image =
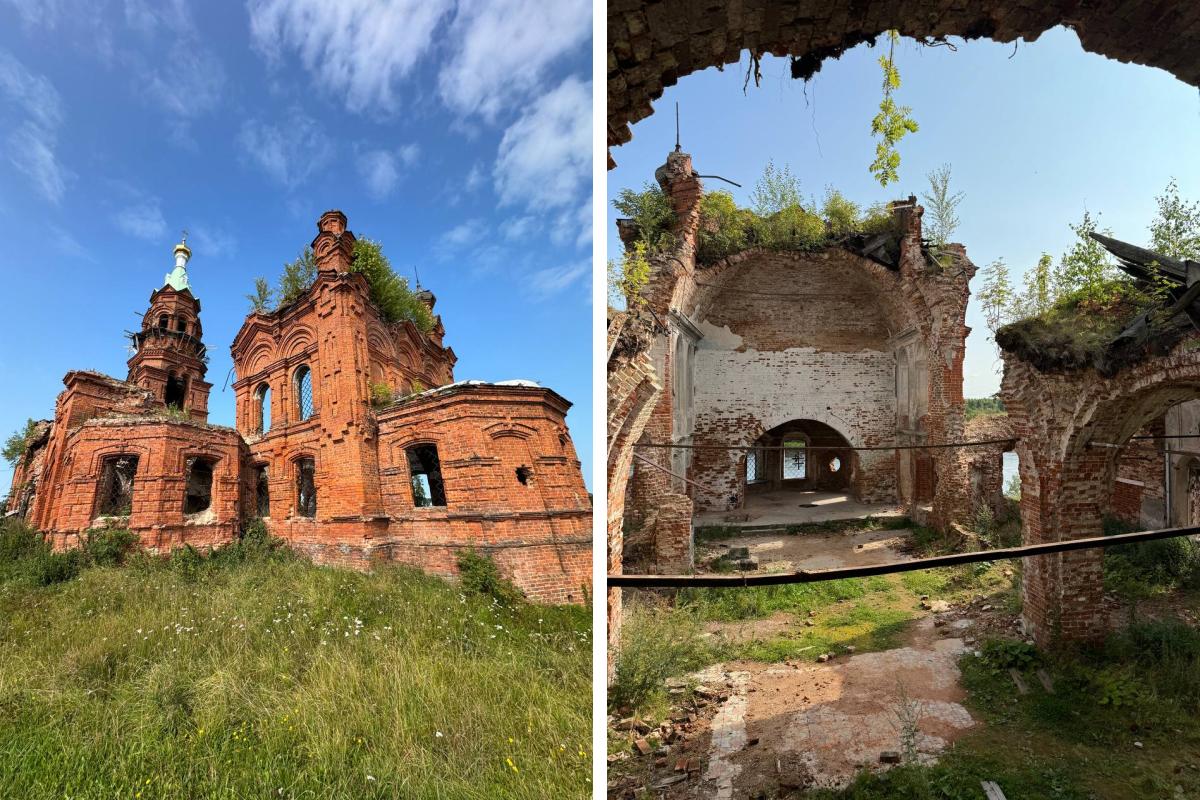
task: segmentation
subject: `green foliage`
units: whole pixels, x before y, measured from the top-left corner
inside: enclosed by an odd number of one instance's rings
[[[6,439],[3,448],[0,453],[9,464],[15,466],[25,454],[30,439],[36,431],[37,423],[32,419],[27,419],[25,424]]]
[[[137,535],[128,530],[120,529],[104,529],[100,530],[91,530],[87,532],[83,548],[88,565],[106,567],[119,566],[125,564],[130,556],[139,549],[139,540]]]
[[[1056,277],[1057,291],[1060,296],[1070,294],[1095,302],[1102,302],[1104,298],[1103,287],[1121,277],[1108,251],[1088,235],[1097,231],[1097,222],[1086,209],[1080,223],[1068,225],[1077,237],[1072,246],[1062,257]],[[1106,228],[1103,233],[1112,234]]]
[[[285,263],[276,292],[278,302],[276,308],[283,308],[300,298],[311,286],[316,279],[317,271],[313,251],[307,245],[294,261]]]
[[[1009,268],[1003,259],[996,259],[983,270],[983,286],[976,296],[982,308],[988,328],[994,336],[1000,327],[1010,320],[1012,313],[1014,293],[1009,274]]]
[[[363,274],[369,283],[371,300],[387,322],[411,321],[420,330],[427,333],[434,328],[434,319],[431,311],[409,287],[407,280],[396,273],[385,255],[379,242],[365,238],[357,238],[354,244],[351,271]]]
[[[834,241],[855,234],[897,234],[895,218],[888,204],[875,204],[865,210],[830,186],[819,208],[803,203],[799,182],[787,166],[778,168],[769,160],[750,197],[753,210],[739,207],[730,192],[718,190],[705,193],[700,201],[696,259],[698,264],[710,264],[754,246],[783,251],[809,251],[828,246]],[[641,193],[625,188],[613,204],[634,222],[638,237],[626,247],[622,261],[608,263],[608,304],[619,307],[624,298],[635,298],[649,276],[651,259],[671,246],[670,227],[674,220],[666,197],[659,187],[648,184]]]
[[[1150,225],[1151,240],[1149,248],[1164,255],[1178,259],[1200,260],[1200,201],[1186,202],[1180,197],[1176,178],[1171,178],[1163,193],[1156,198],[1157,215]]]
[[[1006,672],[1010,669],[1016,669],[1022,671],[1035,667],[1041,663],[1040,655],[1034,646],[1022,641],[1003,639],[992,639],[985,642],[980,650],[982,661],[988,668],[998,672]]]
[[[728,191],[719,190],[704,194],[700,206],[700,222],[697,240],[697,262],[702,263],[712,263],[746,248],[751,232],[757,224],[757,218],[748,210],[738,208],[732,195]]]
[[[489,597],[502,606],[513,607],[524,603],[524,595],[509,581],[502,578],[494,561],[488,556],[480,554],[472,548],[458,552],[456,559],[463,588],[470,592]]]
[[[409,287],[407,280],[396,273],[385,255],[379,242],[365,238],[355,239],[350,271],[363,274],[369,284],[370,298],[382,317],[388,322],[411,321],[423,332],[431,331],[435,323],[431,312]],[[312,286],[317,276],[317,268],[312,250],[307,246],[296,259],[285,264],[275,293],[277,298],[276,310],[284,307],[297,300]],[[265,279],[259,278],[256,282],[256,293],[247,296],[256,311],[265,309],[270,301],[271,293]]]
[[[251,304],[252,311],[259,312],[266,312],[272,307],[273,292],[266,278],[260,276],[255,279],[255,293],[244,295]]]
[[[651,268],[647,255],[647,244],[641,240],[634,242],[632,248],[625,249],[620,264],[610,259],[608,265],[608,301],[610,306],[617,307],[623,305],[627,308],[635,309],[643,305],[645,301],[641,294],[648,282]]]
[[[765,218],[789,208],[804,206],[800,190],[800,181],[791,172],[790,167],[785,164],[781,169],[775,166],[773,160],[769,159],[761,176],[751,194],[752,207],[757,216]]]
[[[836,237],[843,236],[857,232],[862,224],[860,206],[846,198],[841,192],[830,186],[826,188],[826,193],[822,204],[821,213],[827,224],[830,234]]]
[[[699,623],[690,615],[631,604],[626,607],[621,628],[621,643],[616,655],[613,681],[608,690],[608,704],[611,709],[642,710],[662,699],[666,679],[682,675],[700,668],[710,660],[710,653],[702,638]]]
[[[1012,474],[1005,485],[1003,491],[1006,498],[1013,501],[1019,502],[1021,498],[1021,482],[1019,474]]]
[[[399,797],[578,798],[591,797],[591,638],[589,609],[526,604],[511,610],[415,570],[379,563],[370,574],[275,557],[241,563],[204,557],[205,568],[185,577],[162,559],[147,556],[122,569],[83,568],[74,579],[45,585],[5,572],[4,559],[37,543],[0,522],[0,637],[4,650],[0,687],[0,784],[4,797],[147,798],[338,797],[380,800]],[[251,549],[264,541],[257,523],[248,523],[238,549]]]
[[[965,419],[970,420],[977,417],[1002,415],[1006,414],[1006,410],[1001,399],[997,397],[988,397],[984,398],[965,398]]]
[[[668,197],[657,184],[646,182],[641,193],[627,188],[620,192],[613,205],[625,218],[630,219],[637,232],[637,239],[645,243],[647,251],[653,253],[670,246],[671,235],[670,231],[674,221],[674,214]]]
[[[369,383],[370,403],[373,408],[382,408],[386,407],[392,403],[394,398],[394,394],[391,386],[385,383]]]
[[[826,226],[822,219],[799,205],[792,205],[757,221],[754,229],[757,242],[760,246],[774,250],[798,250],[803,251],[819,249],[827,244]]]
[[[1129,606],[1131,620],[1136,613],[1138,603],[1147,598],[1185,588],[1200,587],[1200,546],[1188,536],[1174,538],[1125,544],[1105,548],[1103,556],[1104,580],[1105,588],[1121,597]],[[1131,526],[1110,518],[1105,520],[1105,536],[1128,532]]]
[[[894,47],[900,36],[896,30],[890,30],[885,34],[888,38],[888,53],[879,57],[879,63],[883,71],[883,94],[879,111],[871,122],[871,134],[879,138],[876,148],[876,156],[869,169],[882,187],[899,180],[898,170],[901,159],[897,147],[900,140],[909,133],[916,132],[920,126],[911,118],[911,107],[896,105],[893,94],[901,85],[900,76],[894,62]]]
[[[931,192],[922,195],[926,205],[925,229],[931,242],[937,247],[944,247],[957,229],[960,222],[956,211],[964,196],[963,192],[954,192],[950,191],[951,167],[948,163],[927,174]]]

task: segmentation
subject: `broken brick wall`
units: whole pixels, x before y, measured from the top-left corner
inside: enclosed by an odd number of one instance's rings
[[[527,386],[467,385],[447,387],[403,402],[379,412],[379,461],[387,529],[387,557],[442,575],[457,575],[456,554],[471,548],[494,558],[502,573],[533,599],[543,602],[581,602],[591,594],[591,505],[565,421],[568,402],[548,389]],[[420,506],[415,503],[407,450],[415,446],[436,446],[446,505]]]
[[[927,0],[918,6],[887,0],[870,0],[818,14],[810,4],[781,4],[767,0],[753,0],[724,4],[702,3],[697,0],[630,0],[608,3],[607,141],[610,148],[631,140],[631,125],[653,113],[652,102],[682,77],[711,67],[737,63],[745,51],[794,56],[798,76],[809,79],[824,62],[863,42],[872,41],[889,29],[919,39],[950,36],[985,37],[999,42],[1032,41],[1054,26],[1065,25],[1076,31],[1084,49],[1118,60],[1160,67],[1193,86],[1200,85],[1200,62],[1194,58],[1194,32],[1200,24],[1200,6],[1193,4],[1128,3],[1117,7],[1107,3],[1082,4],[1075,0],[1009,0],[999,3],[980,0]]]
[[[1014,440],[999,444],[962,448],[954,453],[964,464],[970,487],[969,501],[972,514],[978,514],[980,508],[987,507],[995,518],[1001,518],[1009,514],[1009,503],[1004,494],[1003,462],[1005,453],[1011,451],[1016,444],[1011,419],[1005,414],[980,415],[964,423],[964,441],[977,442],[1000,440]]]
[[[1112,510],[1117,485],[1119,455],[1127,444],[1132,436],[1163,417],[1171,407],[1196,398],[1200,384],[1200,355],[1193,334],[1162,356],[1150,356],[1110,377],[1089,369],[1045,373],[1008,351],[1003,353],[1005,366],[1001,395],[1017,436],[1022,490],[1021,511],[1025,543],[1048,542],[1101,535],[1103,517]],[[1100,550],[1092,549],[1026,559],[1023,581],[1023,614],[1027,627],[1041,644],[1059,641],[1098,641],[1107,633],[1109,619],[1100,602],[1103,592],[1102,556]]]
[[[167,552],[186,543],[199,548],[221,545],[231,540],[239,529],[241,440],[234,430],[190,421],[148,417],[93,418],[70,432],[65,440],[61,470],[54,481],[53,507],[47,511],[49,523],[37,526],[49,532],[57,548],[73,547],[88,529],[110,527],[127,528],[139,537],[141,545],[152,552]],[[104,517],[100,499],[106,462],[119,457],[137,457],[128,514]],[[212,466],[211,496],[207,510],[188,515],[185,510],[189,459],[203,459]]]
[[[1135,438],[1126,443],[1116,456],[1116,471],[1112,501],[1105,513],[1137,529],[1164,528],[1167,513],[1166,500],[1166,457],[1163,440],[1141,439]],[[1165,432],[1165,420],[1161,416],[1142,427],[1135,436],[1162,436]]]
[[[607,332],[607,449],[606,476],[607,498],[606,542],[608,574],[620,574],[623,570],[625,551],[626,500],[629,493],[629,476],[634,467],[635,443],[642,438],[646,424],[663,389],[650,357],[648,343],[655,329],[648,317],[609,310]],[[611,680],[621,633],[622,593],[619,588],[608,588],[607,593],[607,676]]]
[[[673,152],[655,174],[675,211],[675,244],[670,252],[653,257],[651,278],[638,299],[662,324],[647,349],[664,389],[642,433],[647,443],[695,446],[695,450],[639,449],[661,469],[639,464],[629,491],[628,519],[637,525],[661,509],[682,507],[664,499],[685,493],[698,508],[731,509],[744,503],[744,450],[718,451],[709,446],[749,446],[768,429],[795,419],[809,418],[833,427],[854,446],[942,442],[962,433],[962,362],[967,331],[964,322],[969,280],[975,271],[959,245],[945,248],[942,263],[933,262],[922,247],[920,209],[913,198],[895,207],[900,266],[892,269],[837,246],[815,253],[775,253],[753,249],[708,265],[697,265],[695,255],[702,186],[688,154]],[[924,460],[887,451],[862,451],[855,458],[852,490],[860,499],[916,501],[921,466],[937,525],[967,513],[966,476],[936,450]],[[650,537],[675,553],[673,522],[670,535]],[[628,247],[637,232],[624,220],[620,229]],[[686,336],[692,348],[680,346]]]

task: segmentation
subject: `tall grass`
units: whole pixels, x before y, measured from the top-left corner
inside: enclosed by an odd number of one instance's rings
[[[410,569],[384,566],[371,575],[308,564],[252,542],[211,556],[187,550],[169,560],[133,557],[128,567],[85,566],[69,579],[41,586],[34,563],[46,553],[37,543],[6,530],[0,540],[0,784],[6,796],[28,798],[497,798],[590,797],[590,626],[586,609],[502,604]]]

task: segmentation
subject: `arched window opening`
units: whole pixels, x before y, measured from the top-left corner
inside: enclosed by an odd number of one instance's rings
[[[169,319],[168,315],[164,314],[159,317],[157,327],[161,330],[167,330],[169,326]]]
[[[296,461],[297,505],[297,514],[302,517],[315,518],[316,514],[317,502],[315,486],[315,462],[313,458],[303,458]]]
[[[177,376],[175,373],[169,373],[165,389],[164,400],[165,404],[169,407],[173,407],[180,410],[184,410],[186,395],[186,377]]]
[[[181,333],[186,333],[187,327],[187,321],[180,317],[177,321],[177,331]]]
[[[264,383],[257,388],[255,394],[254,417],[254,431],[260,434],[268,432],[271,426],[271,410],[270,406],[271,392],[269,385]]]
[[[107,458],[103,461],[98,492],[97,512],[99,516],[127,516],[131,514],[133,490],[139,457],[122,455]]]
[[[256,515],[261,518],[268,518],[270,514],[269,477],[267,465],[260,465],[255,468],[255,481]]]
[[[296,400],[296,406],[298,421],[305,421],[313,415],[313,395],[311,369],[306,365],[302,365],[294,372],[294,385]]]
[[[406,451],[411,483],[414,507],[447,506],[436,445],[427,444],[410,447]]]
[[[211,507],[212,495],[213,467],[212,462],[204,458],[195,457],[187,459],[186,469],[184,511],[185,515],[197,514],[206,511]]]

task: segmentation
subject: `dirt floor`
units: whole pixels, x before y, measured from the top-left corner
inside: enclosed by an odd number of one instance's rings
[[[844,786],[863,768],[887,769],[885,761],[904,753],[905,730],[911,731],[912,749],[920,760],[931,760],[962,732],[975,724],[961,703],[963,697],[956,660],[967,647],[959,633],[972,625],[969,620],[945,621],[930,615],[912,624],[905,646],[880,652],[836,656],[824,663],[786,662],[775,664],[740,662],[715,665],[692,676],[699,706],[675,737],[678,744],[659,757],[661,773],[646,786],[665,797],[711,800],[783,796],[810,788]],[[690,758],[699,770],[685,771]]]
[[[736,511],[719,511],[696,513],[693,523],[698,527],[711,526],[770,525],[807,524],[835,520],[854,519],[872,516],[901,516],[904,510],[893,504],[872,504],[857,502],[844,492],[799,491],[794,489],[780,489],[775,491],[751,492],[746,496],[744,508]]]
[[[697,563],[709,563],[734,549],[746,548],[757,567],[749,572],[775,572],[822,569],[877,564],[912,560],[913,556],[904,550],[909,531],[880,529],[825,533],[809,532],[798,535],[789,534],[782,531],[754,533],[697,545]]]

